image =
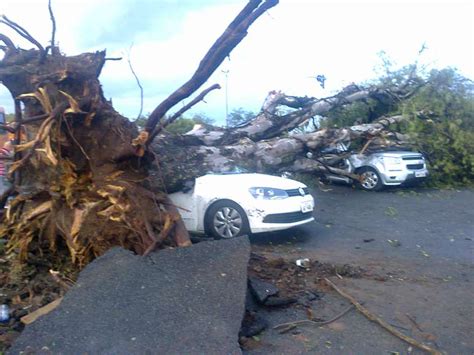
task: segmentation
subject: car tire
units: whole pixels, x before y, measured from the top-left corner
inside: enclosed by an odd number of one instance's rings
[[[217,239],[228,239],[237,237],[243,235],[248,234],[250,230],[247,216],[243,209],[237,204],[229,200],[223,200],[215,203],[210,207],[206,213],[205,220],[205,230],[207,234]]]
[[[378,191],[382,190],[384,186],[380,176],[378,172],[374,168],[368,167],[363,167],[356,172],[361,176],[358,186],[364,190],[369,191]]]

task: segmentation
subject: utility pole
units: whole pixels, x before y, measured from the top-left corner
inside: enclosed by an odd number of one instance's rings
[[[221,70],[222,74],[223,72],[225,76],[225,108],[226,112],[225,116],[226,122],[226,127],[229,128],[229,122],[228,103],[228,78],[229,70]]]

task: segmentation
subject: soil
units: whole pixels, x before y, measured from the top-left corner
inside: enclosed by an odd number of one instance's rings
[[[248,275],[253,276],[269,282],[278,287],[280,291],[279,295],[283,297],[297,298],[308,291],[320,292],[329,290],[324,278],[338,275],[342,277],[358,278],[362,277],[371,278],[375,276],[370,274],[361,268],[348,265],[335,265],[328,263],[322,263],[318,261],[309,261],[307,267],[300,267],[293,261],[278,257],[264,256],[260,254],[252,253],[249,264]]]

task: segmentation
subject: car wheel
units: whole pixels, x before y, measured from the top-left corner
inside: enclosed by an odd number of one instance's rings
[[[213,204],[206,213],[205,222],[206,233],[211,235],[216,238],[221,239],[227,239],[237,237],[249,233],[249,225],[247,217],[242,208],[237,204],[231,201],[226,200],[224,201],[220,201]]]
[[[370,191],[377,191],[382,190],[384,186],[380,177],[380,176],[376,170],[370,167],[363,167],[365,168],[361,168],[358,172],[359,173],[361,177],[359,183],[359,185],[362,189]]]

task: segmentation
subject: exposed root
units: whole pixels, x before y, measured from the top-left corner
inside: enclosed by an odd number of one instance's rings
[[[189,237],[184,228],[184,235],[172,236],[172,232],[179,229],[180,216],[165,195],[148,190],[142,183],[147,173],[139,168],[130,170],[130,162],[120,170],[119,164],[97,163],[97,152],[90,148],[90,138],[81,131],[92,129],[89,117],[97,117],[98,112],[85,112],[78,100],[63,90],[58,90],[56,97],[41,87],[35,92],[18,96],[23,100],[36,101],[47,117],[38,123],[33,139],[14,146],[17,153],[22,152],[23,156],[11,165],[10,174],[21,171],[35,171],[37,179],[26,194],[23,186],[16,187],[19,193],[8,207],[0,233],[8,239],[7,252],[17,254],[20,260],[26,261],[32,252],[37,254],[47,250],[61,258],[64,253],[68,254],[72,262],[81,268],[113,246],[121,246],[140,254],[149,253],[165,245],[190,245]],[[120,132],[119,139],[130,144],[132,134],[114,126]]]

